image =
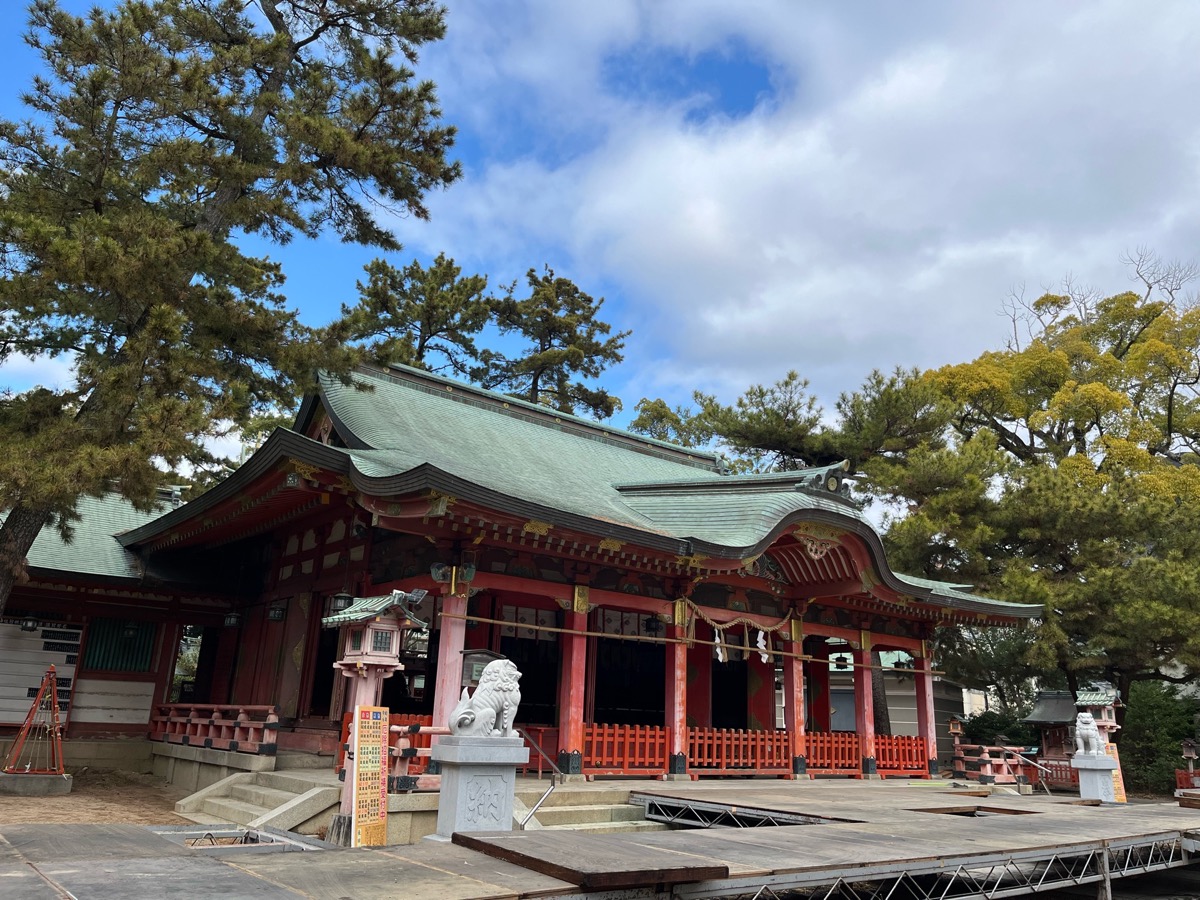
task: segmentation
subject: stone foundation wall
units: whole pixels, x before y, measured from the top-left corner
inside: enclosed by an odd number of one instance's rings
[[[93,770],[116,770],[144,774],[150,773],[152,769],[151,753],[152,743],[143,736],[129,738],[87,739],[63,739],[63,757],[67,773],[73,773],[87,767]],[[0,761],[5,757],[14,739],[10,737],[0,738]]]
[[[257,755],[148,741],[152,754],[152,773],[165,779],[170,783],[191,792],[201,790],[237,772],[273,771],[277,765],[275,756]]]

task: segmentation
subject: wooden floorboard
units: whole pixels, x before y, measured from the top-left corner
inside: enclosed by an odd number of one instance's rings
[[[667,845],[643,846],[629,835],[586,835],[537,830],[511,833],[455,833],[454,843],[496,858],[516,863],[539,873],[574,883],[584,890],[609,890],[648,886],[664,886],[729,877],[729,867],[696,853],[681,841]]]

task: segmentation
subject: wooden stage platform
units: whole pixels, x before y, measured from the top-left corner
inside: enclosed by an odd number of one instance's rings
[[[1075,888],[1075,896],[1096,896],[1097,885],[1111,880],[1116,898],[1125,878],[1132,889],[1145,875],[1188,880],[1200,841],[1200,811],[1164,803],[1094,808],[1047,796],[979,796],[935,782],[916,783],[829,781],[803,782],[735,779],[700,783],[639,782],[632,786],[652,814],[670,818],[692,810],[725,811],[733,817],[713,828],[605,835],[542,831],[456,836],[454,844],[430,842],[381,850],[254,853],[247,849],[210,857],[136,826],[6,826],[0,822],[0,896],[17,900],[69,897],[130,900],[165,896],[242,898],[345,898],[405,897],[409,900],[490,900],[549,897],[631,900],[654,897],[702,900],[709,898],[835,898],[915,900],[1048,896],[1050,891]],[[737,823],[767,820],[812,822],[744,827]]]

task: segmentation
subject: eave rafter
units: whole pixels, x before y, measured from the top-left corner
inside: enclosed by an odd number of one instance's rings
[[[219,504],[199,517],[194,517],[163,533],[143,549],[150,554],[165,550],[195,545],[217,547],[268,532],[319,507],[329,505],[335,495],[345,495],[350,487],[344,476],[295,459],[288,459],[279,463],[273,470],[253,483],[246,491]]]

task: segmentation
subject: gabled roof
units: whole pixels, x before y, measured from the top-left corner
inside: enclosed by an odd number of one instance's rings
[[[394,366],[385,371],[363,368],[346,385],[333,378],[322,378],[319,395],[306,399],[293,432],[277,431],[232,477],[197,500],[124,537],[126,545],[151,544],[171,528],[187,528],[206,511],[235,508],[239,494],[287,457],[336,473],[364,495],[383,498],[433,491],[512,515],[695,560],[726,561],[725,569],[761,554],[789,529],[803,522],[857,535],[866,546],[885,586],[897,592],[958,609],[1015,618],[1035,618],[1042,609],[967,594],[968,586],[903,577],[890,570],[876,529],[838,488],[840,466],[764,475],[728,475],[719,456],[650,439],[407,367]],[[329,446],[296,433],[312,431],[322,413],[327,413],[344,447]]]

